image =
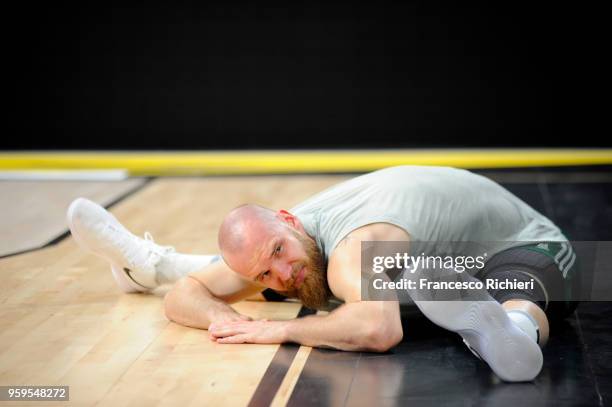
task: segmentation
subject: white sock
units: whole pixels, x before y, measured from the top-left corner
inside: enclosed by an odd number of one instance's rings
[[[202,270],[205,267],[219,259],[219,255],[197,255],[175,253],[166,254],[156,266],[156,281],[160,284],[166,284],[173,283],[190,273]]]
[[[525,311],[515,309],[515,310],[506,311],[508,316],[513,323],[517,326],[531,338],[537,343],[539,343],[539,327],[535,319],[529,314]]]

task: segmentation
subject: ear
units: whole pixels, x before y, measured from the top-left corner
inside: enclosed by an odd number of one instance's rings
[[[306,232],[305,231],[301,222],[296,216],[287,211],[283,209],[282,209],[277,212],[277,217],[283,222],[288,224],[298,230],[302,232]]]

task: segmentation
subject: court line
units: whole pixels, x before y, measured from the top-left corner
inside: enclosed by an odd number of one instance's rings
[[[41,246],[24,250],[19,251],[17,252],[0,255],[0,260],[11,257],[33,252],[53,246],[58,244],[70,236],[70,230],[68,229],[56,237],[55,237],[50,240],[46,243]],[[115,205],[126,199],[132,195],[139,191],[151,183],[151,181],[156,178],[151,177],[145,178],[143,183],[127,191],[123,194],[118,197],[105,206],[106,209],[109,210]]]
[[[449,166],[472,169],[598,165],[612,165],[612,149],[540,149],[403,149],[363,150],[312,150],[240,151],[162,152],[140,151],[118,152],[105,151],[95,152],[0,152],[0,171],[28,170],[126,169],[132,176],[188,175],[278,174],[295,173],[338,173],[367,172],[385,167],[399,165],[426,165]]]
[[[298,380],[302,372],[310,354],[312,347],[306,346],[301,346],[298,351],[279,388],[271,404],[271,407],[281,407],[286,406]]]
[[[258,385],[248,405],[250,407],[257,407],[270,406],[281,386],[300,348],[300,345],[294,344],[281,344]],[[302,307],[296,318],[314,314],[316,311]]]

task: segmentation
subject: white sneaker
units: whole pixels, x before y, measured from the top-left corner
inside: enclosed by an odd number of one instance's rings
[[[111,263],[111,270],[117,284],[125,292],[147,292],[158,286],[155,268],[163,256],[174,251],[172,247],[163,247],[155,244],[150,234],[145,232],[145,240],[134,235],[121,225],[115,217],[98,204],[84,198],[79,198],[71,203],[67,213],[67,221],[72,234],[76,242],[82,247],[107,260]]]
[[[524,332],[512,322],[500,304],[495,301],[421,301],[415,302],[420,310],[433,322],[446,329],[456,332],[461,335],[468,348],[478,357],[485,361],[502,380],[512,382],[533,380],[540,372],[543,362],[543,356],[539,345]]]

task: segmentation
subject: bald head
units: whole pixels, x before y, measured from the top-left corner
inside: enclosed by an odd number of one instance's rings
[[[310,237],[298,218],[285,210],[274,211],[257,205],[247,204],[234,209],[225,217],[219,230],[218,241],[225,263],[235,272],[247,279],[268,288],[282,292],[291,297],[297,297],[307,306],[315,308],[325,303],[330,294],[326,276],[326,265],[325,260],[314,238]]]
[[[219,247],[224,254],[233,254],[241,252],[255,240],[260,238],[264,234],[271,229],[279,226],[280,222],[273,210],[254,204],[246,204],[233,209],[225,218],[219,230],[218,239]]]

